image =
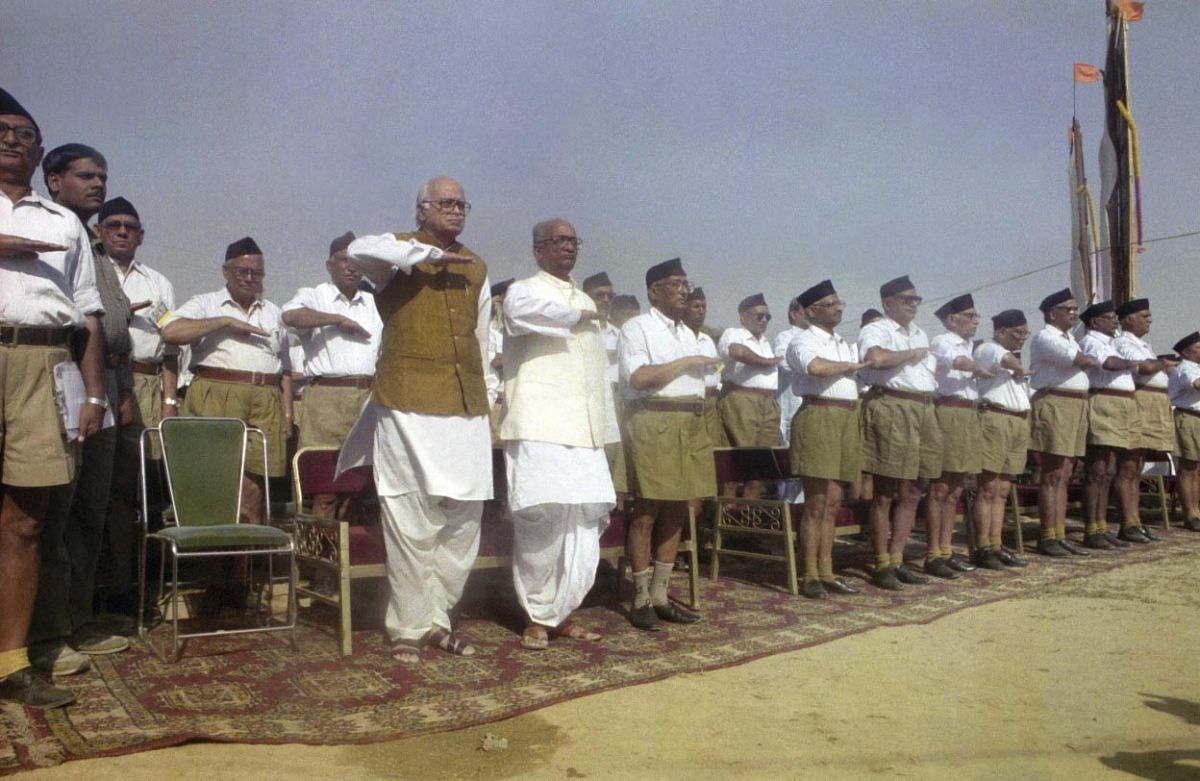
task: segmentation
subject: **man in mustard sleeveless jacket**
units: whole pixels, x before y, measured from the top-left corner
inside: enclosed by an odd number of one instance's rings
[[[448,612],[458,600],[479,548],[482,502],[493,496],[491,448],[484,360],[491,310],[487,269],[480,257],[457,241],[470,208],[459,183],[443,176],[426,182],[419,190],[416,206],[417,231],[364,237],[351,242],[347,253],[376,289],[376,303],[384,324],[381,351],[371,398],[344,444],[338,470],[371,464],[381,504],[391,592],[385,623],[397,661],[416,663],[425,644],[459,655],[473,655],[476,649],[452,633]]]

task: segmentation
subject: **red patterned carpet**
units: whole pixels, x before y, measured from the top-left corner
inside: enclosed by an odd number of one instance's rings
[[[180,662],[163,664],[138,643],[130,653],[98,658],[92,672],[62,681],[77,692],[77,705],[44,714],[0,703],[0,774],[87,758],[137,752],[191,740],[327,744],[372,742],[481,724],[603,690],[653,681],[667,676],[733,665],[880,627],[928,622],[969,607],[1033,592],[1050,584],[1193,550],[1200,536],[1175,531],[1166,542],[1125,551],[1053,561],[1037,558],[1026,571],[977,572],[952,583],[940,582],[891,594],[867,586],[859,596],[816,602],[780,591],[781,566],[769,566],[756,576],[753,566],[729,564],[727,576],[714,584],[702,578],[704,622],[649,635],[631,628],[611,600],[616,576],[604,573],[578,621],[605,636],[600,642],[556,641],[548,652],[522,651],[516,630],[520,625],[505,572],[479,573],[470,586],[463,610],[462,630],[481,652],[469,659],[430,652],[419,666],[403,668],[392,661],[378,629],[356,632],[354,656],[341,659],[327,624],[332,614],[303,611],[297,652],[276,635],[192,640]],[[682,595],[686,583],[678,578],[674,588]],[[840,546],[850,558],[856,554],[852,546]],[[857,562],[845,560],[852,574]]]

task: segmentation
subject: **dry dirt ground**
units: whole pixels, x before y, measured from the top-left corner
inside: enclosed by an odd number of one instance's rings
[[[323,747],[196,744],[110,759],[76,762],[24,775],[28,780],[77,779],[100,781],[141,779],[348,778],[381,779],[775,779],[1072,779],[1200,779],[1200,677],[1195,673],[1200,634],[1199,552],[1156,563],[1135,565],[1057,586],[1046,592],[963,611],[929,625],[879,629],[834,642],[711,673],[689,675],[578,699],[485,727],[372,745]],[[482,751],[487,734],[508,740],[506,749]]]

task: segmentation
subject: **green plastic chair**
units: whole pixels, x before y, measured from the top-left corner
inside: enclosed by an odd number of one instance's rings
[[[297,608],[295,543],[290,533],[272,526],[240,523],[244,469],[249,436],[254,435],[261,441],[263,464],[267,463],[267,445],[263,432],[235,418],[173,417],[162,420],[158,427],[147,429],[141,434],[141,489],[143,534],[139,554],[139,604],[144,605],[146,582],[145,568],[147,540],[155,540],[161,545],[158,603],[164,599],[166,562],[169,554],[172,575],[170,596],[172,633],[172,660],[179,657],[182,641],[193,637],[287,631],[294,648]],[[268,616],[261,626],[180,634],[179,628],[179,565],[180,559],[267,556],[268,568],[268,606],[273,595],[273,562],[276,555],[286,555],[289,561],[287,618],[281,623]],[[160,440],[170,505],[161,530],[151,533],[148,528],[147,465],[152,436]],[[159,657],[166,658],[150,640],[150,627],[146,627],[144,606],[139,608],[139,635]],[[265,503],[270,506],[269,481],[265,481]]]

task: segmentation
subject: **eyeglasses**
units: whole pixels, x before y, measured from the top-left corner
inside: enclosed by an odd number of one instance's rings
[[[900,303],[912,305],[920,305],[923,301],[923,297],[916,295],[899,295],[894,297]]]
[[[560,248],[564,248],[572,247],[576,249],[582,246],[583,240],[577,237],[561,235],[549,238],[538,242],[538,247],[548,243],[552,243]]]
[[[650,287],[659,287],[677,290],[683,290],[690,294],[696,287],[687,280],[666,280],[654,283]]]
[[[1060,309],[1068,313],[1079,313],[1079,306],[1070,306],[1061,304],[1054,307],[1056,309]]]
[[[134,233],[142,230],[142,226],[138,222],[117,220],[106,220],[100,224],[100,228],[107,230],[114,231],[124,229]]]
[[[265,276],[265,272],[253,269],[241,267],[227,267],[227,271],[234,276],[240,279],[262,280]]]
[[[448,212],[461,211],[464,216],[468,214],[471,210],[471,204],[465,200],[451,199],[450,198],[433,201],[428,200],[420,202],[424,205],[435,205],[440,212]]]
[[[18,142],[25,146],[30,147],[36,144],[39,139],[39,133],[34,127],[28,126],[13,126],[6,123],[0,122],[0,138],[5,137],[11,130]]]
[[[846,301],[840,299],[836,299],[828,302],[819,302],[809,305],[815,308],[829,308],[842,307],[846,306]]]
[[[960,312],[955,314],[956,316],[963,317],[974,321],[981,320],[981,315],[977,312]]]
[[[752,316],[753,319],[759,322],[769,322],[772,318],[772,314],[763,312],[765,313],[753,313]]]

